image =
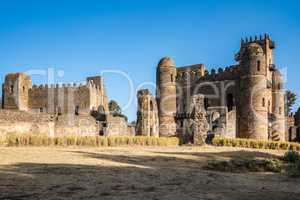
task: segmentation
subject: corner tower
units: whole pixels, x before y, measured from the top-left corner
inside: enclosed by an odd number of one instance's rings
[[[27,75],[23,73],[9,73],[11,74],[7,74],[5,78],[5,82],[3,86],[3,108],[6,109],[14,109],[23,111],[27,111],[29,108],[28,102],[29,98],[28,93],[29,90],[32,86],[31,78]]]
[[[271,90],[267,88],[268,78],[268,65],[266,61],[266,56],[264,52],[263,47],[257,41],[250,42],[242,45],[239,53],[236,58],[240,63],[240,69],[241,67],[240,76],[240,95],[238,105],[238,137],[254,139],[267,140],[268,138],[268,105],[271,100]]]
[[[157,67],[157,100],[158,104],[159,126],[159,130],[160,136],[174,136],[176,133],[176,124],[175,120],[176,108],[176,67],[174,61],[168,57],[163,57],[160,61]]]

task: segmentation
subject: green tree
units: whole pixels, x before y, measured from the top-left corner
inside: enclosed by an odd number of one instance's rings
[[[128,120],[128,119],[126,115],[122,114],[122,112],[121,108],[115,100],[111,100],[109,103],[109,109],[110,113],[114,116],[123,117],[127,122]]]
[[[289,90],[287,90],[286,93],[286,104],[287,108],[286,111],[287,109],[287,114],[289,114],[292,110],[292,108],[294,105],[295,104],[297,95],[291,91]]]
[[[116,101],[115,100],[111,100],[109,103],[109,109],[110,113],[115,114],[121,114],[122,112],[120,107]]]

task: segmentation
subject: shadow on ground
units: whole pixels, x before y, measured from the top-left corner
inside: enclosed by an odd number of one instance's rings
[[[300,179],[290,179],[281,174],[265,173],[243,173],[239,174],[215,172],[203,170],[202,166],[207,162],[207,158],[212,159],[230,159],[241,156],[258,157],[274,157],[266,153],[241,151],[237,152],[207,153],[178,153],[154,152],[152,156],[129,155],[114,155],[106,153],[81,151],[69,151],[73,154],[98,161],[106,161],[119,163],[120,165],[111,166],[99,165],[87,165],[63,164],[21,163],[7,166],[3,166],[0,170],[0,200],[45,199],[102,199],[170,199],[174,200],[189,199],[216,199],[220,200],[225,199],[232,200],[275,199],[299,199],[300,193]]]

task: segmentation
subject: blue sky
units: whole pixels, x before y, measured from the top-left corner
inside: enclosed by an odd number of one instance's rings
[[[80,82],[88,76],[100,74],[105,70],[119,70],[125,72],[133,79],[134,89],[144,82],[155,82],[156,65],[160,58],[167,55],[173,57],[176,62],[177,66],[200,63],[204,63],[208,69],[227,66],[235,63],[234,54],[238,51],[240,38],[258,34],[269,33],[276,42],[275,62],[279,68],[287,68],[287,79],[286,88],[290,89],[300,95],[299,73],[300,23],[300,3],[296,0],[285,1],[277,0],[256,0],[248,1],[226,0],[197,1],[187,0],[182,1],[176,0],[144,0],[105,0],[78,0],[74,1],[54,0],[43,1],[35,0],[1,0],[0,11],[0,79],[2,83],[6,73],[33,70],[46,70],[53,67],[55,72],[64,71],[64,77],[56,76],[56,82]],[[125,78],[107,71],[104,75],[107,92],[110,99],[115,99],[124,107],[128,102],[130,89]],[[130,120],[135,120],[136,109],[135,101],[123,112],[128,115]],[[47,76],[33,76],[33,83],[38,84],[47,82]],[[152,90],[154,86],[148,85]],[[296,106],[300,105],[299,99]]]

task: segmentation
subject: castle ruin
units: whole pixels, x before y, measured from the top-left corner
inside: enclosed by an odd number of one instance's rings
[[[135,127],[131,125],[121,116],[114,116],[109,113],[108,104],[103,78],[99,76],[88,77],[85,84],[75,85],[66,84],[60,85],[32,85],[31,77],[23,73],[11,73],[6,75],[2,90],[2,109],[0,109],[0,133],[19,132],[29,132],[44,133],[52,135],[69,134],[92,135],[136,135],[156,137],[178,136],[185,142],[192,142],[201,143],[206,136],[211,134],[223,136],[276,141],[295,140],[300,138],[300,110],[294,116],[285,116],[285,94],[283,78],[273,61],[273,52],[275,44],[268,34],[263,36],[246,38],[241,40],[239,52],[235,56],[236,64],[223,68],[213,69],[209,73],[203,64],[198,64],[180,67],[176,67],[175,62],[169,57],[165,57],[160,60],[156,69],[156,96],[152,95],[148,89],[139,90],[137,95],[138,103],[137,122]]]
[[[234,137],[265,140],[285,141],[285,108],[284,85],[282,76],[275,64],[273,62],[273,52],[275,44],[268,34],[258,37],[242,39],[239,52],[235,55],[235,59],[238,63],[224,69],[220,68],[218,70],[212,69],[210,73],[205,69],[204,64],[198,64],[180,67],[176,67],[175,62],[169,57],[162,58],[159,62],[157,68],[157,87],[156,102],[158,107],[159,133],[160,136],[179,136],[188,141],[192,139],[194,130],[189,124],[193,115],[190,109],[194,101],[195,96],[199,95],[203,95],[203,108],[209,126],[207,132],[227,137]],[[142,123],[149,121],[147,118],[139,122]],[[139,115],[147,116],[140,112]],[[137,126],[143,127],[143,123]]]
[[[77,84],[49,85],[32,85],[31,77],[23,73],[11,73],[6,75],[4,83],[2,87],[2,110],[0,110],[0,131],[5,133],[14,132],[25,132],[43,133],[51,135],[64,135],[68,134],[87,135],[134,135],[133,128],[129,126],[124,118],[116,116],[112,116],[109,112],[108,103],[108,99],[106,95],[103,78],[99,76],[88,77],[85,84],[75,85]]]

